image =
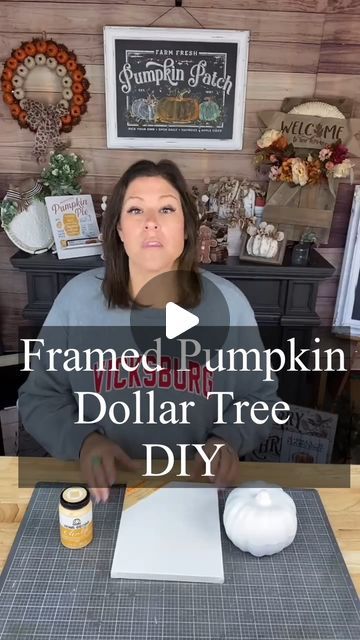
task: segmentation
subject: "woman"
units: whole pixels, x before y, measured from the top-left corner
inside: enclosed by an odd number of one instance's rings
[[[144,443],[160,443],[177,454],[179,442],[205,444],[204,451],[209,458],[216,452],[211,467],[216,483],[228,484],[234,476],[240,456],[254,449],[269,433],[271,425],[259,428],[248,417],[238,426],[234,424],[234,410],[230,404],[224,408],[230,423],[217,424],[214,398],[207,394],[216,387],[215,377],[196,362],[189,378],[180,375],[178,362],[168,357],[164,359],[161,372],[147,371],[146,367],[134,374],[121,367],[113,374],[109,366],[104,374],[97,366],[87,377],[61,371],[56,376],[50,373],[42,360],[36,361],[36,369],[19,391],[19,407],[24,427],[54,456],[67,459],[80,459],[81,470],[96,499],[107,500],[109,488],[115,481],[117,460],[123,467],[133,470],[138,468],[135,458],[145,457]],[[72,279],[60,292],[42,328],[57,327],[56,346],[69,347],[69,338],[79,326],[101,326],[105,335],[114,327],[123,327],[125,335],[135,310],[146,328],[170,300],[189,309],[200,309],[208,315],[214,314],[211,286],[219,289],[229,308],[231,325],[254,328],[256,346],[261,351],[262,345],[252,310],[244,295],[231,283],[208,272],[200,271],[197,264],[198,213],[183,177],[175,164],[166,160],[155,163],[143,160],[131,165],[115,186],[102,226],[105,268],[88,271]],[[267,399],[271,403],[276,402],[276,383],[264,385],[260,374],[246,378],[222,377],[218,387],[235,398]],[[176,416],[169,426],[159,409],[169,404],[169,397],[180,400],[191,398],[195,393],[197,404],[190,418],[181,423]],[[132,409],[141,396],[142,403],[152,386],[156,391],[156,417],[151,420],[134,419]],[[92,391],[91,380],[108,405],[114,400],[113,406],[125,412],[125,417],[104,412],[99,421],[99,400]],[[86,390],[90,397],[86,410],[79,419],[80,396]],[[194,477],[202,473],[204,460],[197,452],[193,469]],[[191,401],[186,404],[193,407],[196,403]]]

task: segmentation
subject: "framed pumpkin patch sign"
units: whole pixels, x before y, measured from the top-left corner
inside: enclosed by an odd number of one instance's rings
[[[242,150],[243,138],[249,35],[249,31],[228,31],[216,30],[104,27],[105,85],[106,98],[107,144],[109,148]]]

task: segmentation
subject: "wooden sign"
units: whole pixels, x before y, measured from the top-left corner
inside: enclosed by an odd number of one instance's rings
[[[284,182],[269,182],[264,213],[264,219],[275,224],[281,230],[285,233],[288,241],[296,241],[300,239],[305,229],[310,229],[315,232],[321,243],[327,243],[329,238],[338,185],[338,180],[334,180],[334,196],[330,191],[327,183],[321,182],[315,185],[291,186]]]
[[[113,148],[242,149],[249,36],[249,31],[220,31],[213,30],[104,27],[107,140],[108,147]]]
[[[340,139],[347,147],[350,153],[356,156],[360,156],[360,118],[347,119],[324,117],[269,111],[263,111],[258,114],[259,119],[262,127],[282,131],[286,136],[289,143],[293,143],[295,148],[304,149],[321,149],[328,145],[334,144]]]

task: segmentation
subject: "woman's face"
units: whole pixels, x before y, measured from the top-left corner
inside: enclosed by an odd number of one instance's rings
[[[126,191],[117,229],[129,259],[130,272],[134,268],[139,272],[155,275],[173,270],[177,265],[177,261],[184,248],[185,235],[184,216],[179,193],[170,183],[161,177],[141,177],[133,180],[129,185]]]

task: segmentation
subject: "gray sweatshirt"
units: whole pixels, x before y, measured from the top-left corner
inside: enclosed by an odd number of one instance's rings
[[[101,290],[104,270],[100,268],[82,273],[68,282],[56,298],[38,337],[45,342],[28,345],[30,352],[39,352],[29,360],[32,371],[19,391],[19,410],[24,427],[52,456],[62,459],[78,459],[83,440],[92,432],[99,431],[118,443],[132,458],[145,458],[145,443],[161,444],[170,448],[178,459],[180,443],[203,444],[211,436],[222,438],[242,456],[253,450],[269,435],[272,425],[270,409],[277,401],[277,380],[265,381],[263,371],[211,371],[203,360],[188,358],[186,370],[180,370],[178,353],[161,352],[161,371],[149,371],[140,362],[141,353],[131,330],[131,310],[109,308]],[[216,325],[216,310],[207,282],[219,289],[228,306],[230,329],[222,348],[225,353],[230,348],[256,349],[261,355],[264,350],[252,308],[243,293],[232,283],[207,271],[201,271],[204,294],[198,310],[202,318],[210,318],[210,324]],[[164,314],[157,310],[145,309],[136,313],[144,327],[164,325]],[[250,407],[260,400],[269,406],[268,420],[261,425],[254,422]],[[80,361],[63,354],[66,349],[74,349],[81,355],[89,348],[101,350],[105,354],[102,363],[97,352],[91,355],[91,366],[84,358]],[[129,372],[118,357],[114,360],[106,350],[112,348],[117,357],[128,348],[136,349],[140,356],[126,359],[133,369]],[[52,348],[61,350],[51,362],[47,351]],[[154,457],[163,458],[166,452],[159,447]],[[148,357],[148,367],[155,369],[155,361]],[[247,401],[239,414],[237,403]],[[225,369],[229,363],[225,356]]]

